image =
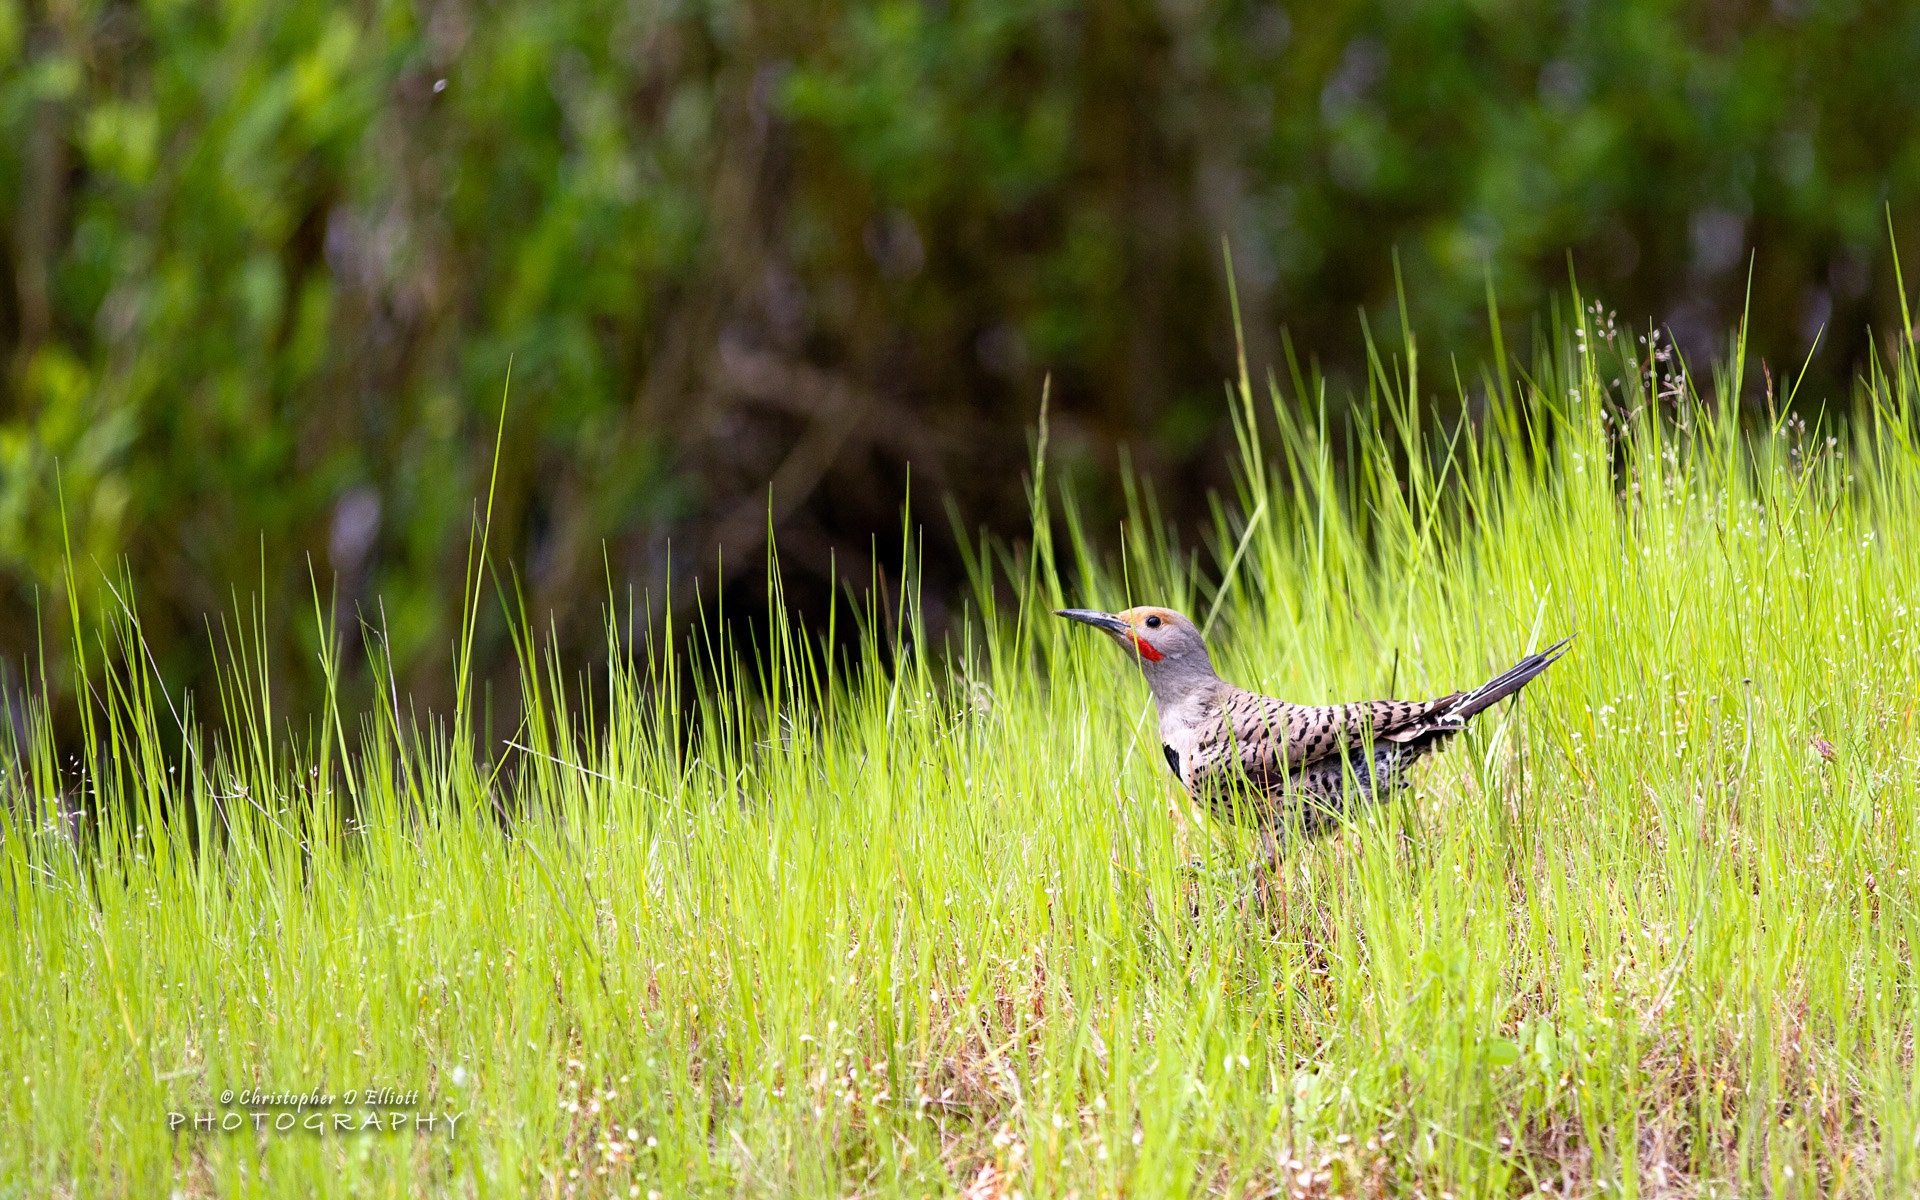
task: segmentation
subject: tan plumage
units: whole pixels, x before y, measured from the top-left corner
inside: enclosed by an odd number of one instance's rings
[[[1198,630],[1182,614],[1150,606],[1115,614],[1063,609],[1058,614],[1099,628],[1133,651],[1153,691],[1165,757],[1187,791],[1220,819],[1255,822],[1274,832],[1296,817],[1309,835],[1331,828],[1350,801],[1389,794],[1407,783],[1407,768],[1465,728],[1471,717],[1520,691],[1564,653],[1566,640],[1527,659],[1478,688],[1423,701],[1379,700],[1328,706],[1303,706],[1235,687],[1218,678]]]

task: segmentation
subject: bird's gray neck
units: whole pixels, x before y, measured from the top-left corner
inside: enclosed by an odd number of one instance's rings
[[[1218,692],[1226,686],[1217,674],[1204,650],[1177,658],[1171,657],[1155,662],[1142,664],[1163,726],[1169,723],[1198,718]]]

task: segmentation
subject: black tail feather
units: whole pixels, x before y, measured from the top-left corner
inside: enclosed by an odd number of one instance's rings
[[[1514,695],[1564,655],[1572,639],[1569,637],[1544,650],[1529,656],[1508,670],[1463,696],[1447,715],[1465,722],[1490,707]]]

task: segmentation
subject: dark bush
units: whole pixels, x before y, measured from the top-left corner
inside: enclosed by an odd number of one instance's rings
[[[1176,513],[1200,513],[1203,486],[1219,483],[1220,383],[1234,363],[1220,246],[1230,241],[1255,369],[1279,360],[1281,327],[1343,387],[1362,376],[1362,321],[1396,339],[1395,249],[1430,392],[1450,398],[1484,346],[1489,281],[1520,335],[1568,275],[1628,317],[1662,321],[1697,359],[1751,296],[1755,356],[1793,370],[1824,326],[1811,392],[1839,389],[1898,318],[1886,226],[1911,235],[1920,185],[1920,9],[1899,3],[1245,3],[965,0],[883,3],[422,2],[28,3],[0,2],[1,336],[9,352],[0,403],[0,647],[18,664],[57,613],[68,539],[89,605],[123,558],[164,671],[181,684],[204,670],[207,620],[265,586],[268,655],[289,687],[311,679],[315,626],[299,614],[311,567],[356,644],[356,609],[385,632],[404,681],[432,697],[447,678],[465,548],[512,360],[494,530],[497,557],[565,640],[590,653],[605,601],[682,575],[759,574],[768,500],[799,603],[824,604],[829,574],[866,579],[874,532],[891,542],[909,475],[923,514],[951,494],[969,519],[1010,524],[1044,374],[1053,376],[1055,447],[1088,478],[1096,528],[1122,442]],[[927,550],[932,579],[952,556],[935,521]]]

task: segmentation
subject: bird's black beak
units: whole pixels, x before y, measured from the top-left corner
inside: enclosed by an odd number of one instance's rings
[[[1116,637],[1126,637],[1132,632],[1129,626],[1119,618],[1113,615],[1095,610],[1073,609],[1055,610],[1055,615],[1092,626]]]

